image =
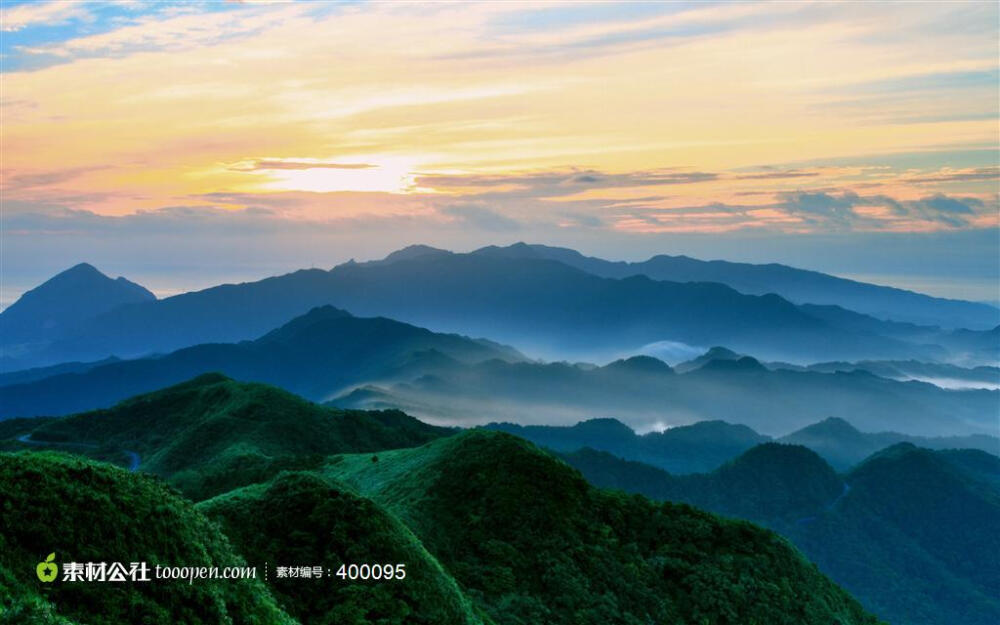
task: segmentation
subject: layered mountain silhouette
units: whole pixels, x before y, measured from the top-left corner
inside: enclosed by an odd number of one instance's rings
[[[729,521],[684,505],[662,504],[590,487],[576,470],[526,441],[498,432],[453,433],[421,424],[398,413],[343,413],[321,408],[273,388],[242,384],[215,375],[202,377],[131,400],[114,409],[47,421],[30,436],[69,449],[72,442],[114,448],[123,444],[144,454],[138,473],[48,451],[11,439],[4,443],[24,446],[20,454],[0,453],[0,497],[10,505],[0,519],[0,600],[7,616],[43,623],[112,623],[140,619],[194,623],[245,622],[292,625],[336,616],[339,622],[387,625],[446,623],[592,625],[639,622],[680,622],[874,625],[878,621],[775,534],[744,522]],[[23,576],[51,549],[67,559],[141,561],[199,566],[316,564],[334,571],[341,562],[405,562],[408,576],[399,584],[334,579],[283,581],[273,575],[243,583],[226,580],[193,584],[147,584],[134,591],[108,592],[106,585],[57,583],[43,590]],[[218,487],[235,486],[196,505],[146,474],[148,469],[196,500]],[[252,463],[239,460],[245,453],[259,458]],[[58,523],[37,523],[41,517],[59,519]],[[227,486],[215,478],[227,473]],[[149,521],[137,525],[132,514]]]
[[[705,472],[713,469],[758,444],[769,441],[769,437],[759,434],[746,426],[730,424],[722,421],[703,421],[691,425],[674,427],[661,432],[651,432],[640,436],[627,426],[616,419],[605,418],[585,421],[572,426],[525,426],[509,423],[489,423],[484,429],[504,431],[529,440],[540,446],[557,451],[566,452],[589,448],[609,452],[619,457],[644,462],[676,474]]]
[[[867,431],[892,430],[927,436],[991,432],[1000,391],[977,389],[947,391],[928,383],[892,381],[861,371],[827,373],[768,368],[750,356],[707,358],[698,367],[680,375],[662,361],[645,355],[619,360],[602,367],[530,361],[511,348],[485,340],[442,334],[384,318],[361,318],[332,307],[320,307],[255,340],[229,344],[197,345],[165,355],[84,367],[78,370],[0,387],[0,417],[58,415],[110,406],[119,400],[214,370],[240,380],[273,384],[316,401],[328,401],[339,407],[365,409],[397,408],[437,422],[466,426],[505,421],[524,422],[526,414],[546,423],[570,423],[610,414],[638,428],[649,429],[720,418],[775,436],[802,427],[830,415],[848,416]]]
[[[546,357],[603,359],[656,342],[672,341],[695,346],[723,345],[764,358],[800,362],[837,359],[996,359],[997,341],[993,334],[976,330],[950,332],[934,327],[884,321],[834,306],[799,306],[770,291],[747,295],[719,282],[706,282],[693,275],[666,282],[634,271],[615,277],[604,277],[554,259],[519,253],[520,247],[455,254],[424,248],[408,248],[374,263],[346,263],[327,271],[311,269],[249,283],[224,285],[154,301],[122,304],[78,325],[4,340],[6,351],[18,354],[20,368],[74,361],[92,361],[114,356],[128,358],[204,343],[249,340],[317,306],[333,305],[363,316],[386,316],[441,331],[489,337]]]
[[[780,442],[805,446],[811,449],[820,455],[838,470],[845,470],[855,465],[876,452],[899,443],[909,443],[925,448],[938,450],[959,449],[978,449],[1000,457],[1000,440],[995,436],[980,434],[964,436],[920,437],[894,432],[861,432],[844,419],[831,417],[780,438]]]
[[[782,435],[832,415],[850,419],[866,431],[900,431],[911,435],[936,436],[995,433],[999,391],[982,389],[946,390],[928,383],[885,379],[863,371],[825,373],[768,368],[752,357],[707,359],[699,367],[680,374],[653,358],[641,356],[598,367],[557,363],[487,361],[471,365],[440,367],[420,378],[389,384],[363,386],[332,400],[333,405],[355,408],[398,408],[416,415],[464,425],[502,422],[570,424],[600,416],[613,416],[638,429],[646,430],[718,419],[749,426],[772,437]]]
[[[770,443],[755,447],[711,473],[676,477],[658,468],[588,449],[562,455],[595,485],[644,494],[655,499],[685,502],[731,517],[743,518],[768,526],[790,539],[823,571],[862,600],[866,607],[891,623],[984,625],[1000,620],[1000,566],[994,555],[1000,548],[1000,539],[994,530],[1000,523],[1000,458],[974,450],[929,451],[905,442],[880,451],[841,477],[816,454],[801,446]]]
[[[570,426],[530,425],[526,426],[510,423],[490,423],[484,429],[504,431],[529,440],[540,446],[559,452],[571,452],[586,448],[609,453],[626,460],[641,462],[675,474],[706,473],[734,459],[755,446],[771,441],[802,446],[810,449],[839,471],[848,470],[876,452],[902,442],[908,442],[924,448],[940,450],[968,449],[985,451],[991,459],[1000,456],[1000,438],[988,435],[921,437],[894,432],[862,432],[843,419],[831,417],[776,439],[758,433],[744,425],[736,425],[721,421],[705,421],[640,435],[619,420],[607,418],[589,420]]]
[[[490,359],[523,359],[515,350],[489,341],[436,333],[385,318],[359,318],[329,306],[317,308],[254,340],[231,344],[206,344],[182,349],[167,355],[131,361],[119,361],[0,388],[0,416],[56,415],[109,406],[124,398],[176,383],[203,373],[218,371],[241,380],[267,382],[313,399],[326,398],[351,385],[374,380],[404,379],[410,371],[421,372],[443,361],[453,366]]]

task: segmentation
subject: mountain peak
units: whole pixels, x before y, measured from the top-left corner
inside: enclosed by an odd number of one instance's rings
[[[304,331],[317,324],[353,317],[350,313],[330,305],[321,305],[313,308],[306,313],[289,321],[283,325],[261,337],[260,341],[268,341],[281,340],[300,335]]]
[[[422,244],[413,244],[393,252],[388,255],[380,262],[387,263],[413,259],[425,256],[434,255],[449,255],[453,253],[445,250]]]
[[[594,418],[579,422],[570,428],[577,431],[585,431],[589,433],[599,433],[630,437],[635,436],[635,432],[629,426],[614,418],[606,417],[602,418]]]
[[[23,294],[20,298],[0,314],[2,322],[2,342],[9,345],[42,340],[54,340],[64,330],[74,326],[80,322],[97,316],[121,305],[155,301],[155,295],[143,287],[122,277],[113,279],[104,274],[91,264],[83,262],[70,267]]]
[[[54,277],[67,276],[98,276],[107,277],[94,266],[86,262],[81,262],[59,273]]]
[[[741,355],[723,346],[713,346],[702,356],[709,359],[723,359],[736,360],[740,358]]]
[[[861,432],[847,421],[841,418],[832,416],[814,424],[804,428],[799,432],[820,433],[827,435],[857,435]]]
[[[615,371],[615,370],[632,372],[653,373],[672,373],[673,369],[665,362],[654,357],[646,355],[638,355],[624,359],[620,359],[608,364],[604,369]]]

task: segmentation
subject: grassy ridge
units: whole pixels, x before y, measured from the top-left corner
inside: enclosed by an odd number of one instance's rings
[[[56,623],[77,622],[92,625],[119,625],[123,623],[178,623],[214,625],[221,623],[244,623],[295,624],[294,620],[279,609],[261,580],[203,580],[193,585],[183,581],[137,583],[63,583],[60,579],[45,585],[35,576],[35,565],[54,551],[58,562],[148,562],[150,566],[246,566],[216,525],[155,478],[130,473],[108,465],[48,452],[14,454],[0,453],[0,509],[0,621]]]
[[[287,392],[264,384],[239,383],[219,374],[206,374],[181,384],[124,401],[109,409],[88,412],[45,423],[33,432],[33,440],[87,443],[113,448],[133,450],[141,456],[141,469],[164,477],[195,501],[270,478],[282,470],[300,470],[318,467],[327,453],[362,452],[418,445],[452,431],[428,425],[397,411],[363,412],[322,407]]]
[[[406,563],[406,579],[387,582],[345,581],[336,577],[305,582],[293,579],[275,579],[271,584],[274,594],[288,612],[310,624],[378,623],[384,625],[480,624],[484,622],[450,576],[405,526],[379,506],[314,473],[281,473],[269,483],[242,488],[199,504],[199,509],[211,518],[218,520],[236,547],[249,558],[266,560],[273,563],[317,564],[334,573],[342,563]]]
[[[333,458],[325,470],[399,515],[498,624],[559,623],[583,624],[669,622],[733,624],[875,623],[854,600],[828,580],[778,536],[743,522],[728,522],[684,505],[654,504],[643,498],[605,492],[589,487],[579,473],[525,441],[502,433],[476,431],[433,442],[420,448],[382,453],[376,463],[360,455]]]
[[[878,622],[777,535],[744,522],[727,521],[685,505],[656,504],[644,498],[594,489],[573,468],[524,440],[500,432],[476,431],[461,433],[425,425],[399,412],[368,413],[325,409],[273,388],[209,375],[99,411],[43,423],[35,432],[35,438],[134,451],[142,456],[140,471],[152,471],[201,503],[196,507],[158,478],[45,451],[1,455],[0,583],[10,599],[7,612],[52,609],[77,622],[292,623],[482,623],[490,625],[629,625],[675,623],[734,625],[866,624]],[[31,568],[53,549],[65,560],[135,560],[190,565],[242,562],[337,567],[339,563],[397,561],[409,566],[407,581],[387,583],[345,583],[337,579],[186,585],[156,584],[137,589],[96,585],[38,587]]]

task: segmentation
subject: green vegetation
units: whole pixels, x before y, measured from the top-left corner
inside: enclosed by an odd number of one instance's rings
[[[194,585],[181,581],[106,583],[40,582],[35,574],[36,564],[54,551],[58,562],[146,562],[150,564],[196,566],[246,566],[216,526],[156,478],[130,473],[108,465],[48,452],[0,455],[0,622],[81,623],[96,625],[179,623],[214,625],[221,623],[295,623],[279,609],[261,580],[202,580]]]
[[[839,582],[869,609],[893,623],[912,625],[985,625],[1000,621],[1000,566],[995,555],[1000,552],[1000,474],[1000,458],[975,450],[931,451],[903,443],[879,452],[841,478],[814,453],[799,447],[769,444],[754,448],[736,460],[709,474],[676,476],[644,464],[622,460],[603,452],[582,450],[562,456],[596,485],[641,493],[657,499],[690,503],[714,512],[758,522],[786,536],[833,579]]]
[[[32,440],[91,444],[106,448],[135,451],[141,458],[140,469],[164,477],[192,499],[199,500],[242,486],[266,480],[282,470],[301,470],[319,467],[326,453],[363,452],[422,444],[439,436],[450,434],[451,430],[427,425],[398,411],[364,412],[322,407],[267,385],[238,383],[218,374],[206,374],[172,387],[127,400],[109,409],[89,412],[46,423],[33,432]]]
[[[117,450],[141,455],[137,473],[32,447],[18,454],[0,454],[0,587],[5,617],[44,623],[162,623],[281,623],[549,625],[631,625],[666,623],[737,625],[865,624],[878,622],[779,536],[743,521],[727,521],[683,504],[656,504],[645,498],[594,489],[575,469],[524,440],[503,433],[478,430],[464,433],[428,426],[397,412],[368,413],[325,409],[270,387],[209,375],[99,411],[41,423],[31,438],[92,455]],[[323,566],[323,580],[282,579],[273,574],[267,580],[125,585],[42,583],[33,578],[33,566],[54,550],[62,561],[141,561],[177,565]],[[341,580],[336,567],[351,563],[406,564],[407,579],[385,582]],[[161,480],[174,484],[200,503],[196,507]]]
[[[318,580],[276,579],[271,582],[271,588],[282,606],[292,615],[311,625],[362,623],[432,625],[441,623],[470,624],[483,622],[462,594],[454,581],[403,524],[372,502],[346,491],[340,486],[313,473],[283,473],[269,483],[242,488],[198,505],[206,515],[219,521],[232,542],[247,558],[281,564],[320,565],[334,574],[340,565],[354,563],[405,564],[406,578],[390,582],[368,581],[346,581],[335,577]]]
[[[654,504],[643,498],[600,491],[588,486],[576,471],[523,440],[501,433],[472,431],[418,448],[381,453],[377,464],[360,454],[332,459],[326,470],[400,516],[475,600],[500,624],[559,623],[587,624],[667,622],[731,624],[875,623],[852,598],[826,579],[778,536],[743,522],[725,521],[684,505]]]

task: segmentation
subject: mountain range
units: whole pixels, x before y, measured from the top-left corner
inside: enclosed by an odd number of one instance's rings
[[[778,535],[745,522],[729,521],[692,508],[599,490],[587,484],[577,471],[528,442],[503,433],[480,431],[457,433],[424,425],[399,413],[348,413],[322,408],[275,389],[209,375],[124,402],[114,409],[50,420],[2,443],[18,453],[0,453],[0,491],[5,511],[0,520],[0,604],[4,617],[49,624],[151,622],[291,624],[325,622],[390,625],[407,623],[628,625],[643,622],[678,622],[875,625],[878,621]],[[195,566],[268,566],[272,574],[251,580],[142,584],[131,592],[108,592],[107,585],[58,582],[42,587],[28,573],[50,551],[64,561],[144,561]],[[342,562],[405,562],[405,582],[352,582],[336,579],[282,580],[273,574],[275,565],[317,565],[332,573]],[[112,449],[127,450],[142,456],[136,472],[64,453],[95,455]]]
[[[852,310],[881,319],[952,328],[990,329],[1000,324],[1000,310],[987,304],[935,297],[900,289],[861,282],[773,263],[765,264],[738,263],[719,260],[706,261],[683,256],[658,255],[641,262],[608,261],[600,258],[585,256],[571,249],[534,244],[519,243],[506,247],[489,246],[479,253],[510,257],[530,257],[555,260],[602,277],[622,278],[634,275],[644,275],[656,280],[680,282],[715,282],[727,285],[742,293],[757,295],[775,293],[797,304],[830,305]],[[433,248],[422,248],[424,253],[443,253]]]
[[[966,310],[979,321],[962,330],[879,319],[832,304],[797,304],[782,297],[780,287],[747,294],[727,285],[722,275],[713,283],[700,273],[669,275],[627,269],[612,277],[600,274],[594,263],[569,262],[570,254],[531,246],[519,245],[458,254],[423,247],[399,251],[378,262],[342,264],[328,271],[313,269],[241,284],[229,284],[157,300],[110,302],[101,310],[88,311],[79,322],[2,334],[4,371],[69,362],[143,356],[203,343],[231,342],[252,339],[318,306],[333,305],[363,316],[385,316],[439,331],[489,337],[542,357],[601,360],[665,341],[700,348],[720,344],[767,359],[802,363],[834,359],[951,359],[971,364],[994,363],[1000,351],[1000,333],[987,329],[1000,312],[988,306],[943,300],[857,283],[859,289],[879,289],[947,311]],[[25,295],[0,318],[45,315],[45,303]],[[52,291],[66,280],[54,279],[35,290]],[[74,284],[66,293],[79,293],[81,288]],[[896,308],[916,311],[917,304]],[[952,321],[965,317],[941,314]]]
[[[493,421],[532,424],[564,425],[609,415],[643,431],[718,419],[748,426],[766,435],[779,436],[830,416],[849,419],[867,431],[900,431],[910,435],[941,436],[995,433],[1000,391],[984,389],[947,390],[925,382],[888,380],[862,370],[829,372],[770,369],[752,357],[710,358],[680,374],[658,359],[638,355],[599,367],[584,364],[488,361],[470,365],[442,363],[418,378],[387,384],[366,384],[330,401],[332,405],[354,408],[397,408],[423,418],[460,425],[486,424]]]
[[[208,344],[185,348],[163,356],[127,361],[116,360],[79,368],[26,382],[0,387],[0,416],[58,415],[109,406],[127,397],[177,383],[202,373],[221,371],[240,380],[267,382],[313,399],[328,398],[343,389],[362,382],[404,378],[409,371],[421,371],[442,359],[452,362],[477,362],[489,359],[524,359],[516,350],[489,341],[436,333],[407,324],[383,318],[358,318],[327,305],[315,309],[252,341],[228,344]]]
[[[198,345],[155,357],[59,368],[50,376],[0,387],[0,417],[58,415],[106,407],[129,397],[215,370],[240,380],[272,384],[308,398],[344,408],[369,409],[396,408],[437,423],[467,426],[497,421],[569,423],[610,414],[641,430],[722,418],[776,436],[829,416],[848,416],[866,430],[895,430],[925,436],[991,433],[1000,391],[979,389],[949,391],[930,384],[885,379],[863,371],[825,373],[808,370],[769,369],[751,356],[734,358],[731,351],[716,349],[687,365],[682,375],[660,360],[642,355],[602,365],[533,362],[512,348],[486,340],[434,332],[387,318],[362,318],[328,306],[317,308],[250,342]]]
[[[922,437],[893,432],[862,432],[843,419],[831,417],[775,439],[758,433],[744,425],[736,425],[721,421],[705,421],[640,435],[623,423],[611,418],[592,419],[571,426],[521,425],[510,423],[490,423],[484,429],[503,431],[529,440],[542,447],[559,452],[571,452],[586,448],[609,453],[626,460],[641,462],[675,474],[707,473],[734,459],[755,446],[770,442],[800,445],[810,449],[839,471],[848,470],[880,450],[905,442],[934,450],[975,449],[1000,457],[1000,438],[984,434],[965,436]]]

